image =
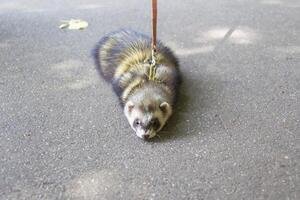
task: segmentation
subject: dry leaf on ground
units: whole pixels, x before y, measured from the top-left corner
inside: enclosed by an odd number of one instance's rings
[[[67,28],[71,30],[82,30],[88,27],[88,22],[85,21],[80,19],[72,19],[70,20],[61,20],[61,25],[59,27],[60,29],[64,29]]]

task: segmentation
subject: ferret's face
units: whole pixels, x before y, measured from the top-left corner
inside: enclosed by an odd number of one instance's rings
[[[130,101],[128,102],[127,102],[124,108],[124,112],[127,118],[130,125],[135,132],[137,136],[143,139],[148,139],[154,137],[157,133],[157,132],[161,130],[170,116],[171,116],[172,110],[171,106],[166,102],[153,102],[148,104],[142,103],[134,103]]]

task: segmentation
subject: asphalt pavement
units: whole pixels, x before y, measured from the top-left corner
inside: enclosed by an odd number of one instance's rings
[[[246,199],[295,200],[300,199],[300,15],[300,0],[294,0],[160,0],[158,7],[158,37],[175,51],[180,61],[183,78],[179,101],[174,115],[159,137],[147,142],[136,137],[125,119],[117,99],[110,86],[97,75],[91,55],[92,48],[103,35],[120,28],[130,28],[150,35],[150,1],[130,0],[56,0],[52,1],[28,0],[1,0],[0,8],[0,199],[106,199],[110,200],[123,199],[205,199],[209,200],[224,199],[237,200]],[[90,25],[83,31],[58,29],[61,20],[73,19],[85,19]]]

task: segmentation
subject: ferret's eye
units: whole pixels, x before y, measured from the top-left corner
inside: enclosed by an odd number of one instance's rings
[[[159,120],[155,118],[156,119],[152,119],[151,122],[151,124],[152,128],[156,130],[159,129],[160,125],[160,124]]]
[[[133,123],[134,126],[139,126],[141,123],[142,122],[138,119],[135,119]]]

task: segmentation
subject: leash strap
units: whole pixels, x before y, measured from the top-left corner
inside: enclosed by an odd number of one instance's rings
[[[157,53],[156,43],[157,25],[157,0],[152,0],[152,35],[151,53],[151,61],[149,71],[149,80],[155,80],[156,62],[156,51]]]
[[[153,50],[155,54],[156,51],[156,41],[157,25],[157,0],[152,0],[152,52]]]

